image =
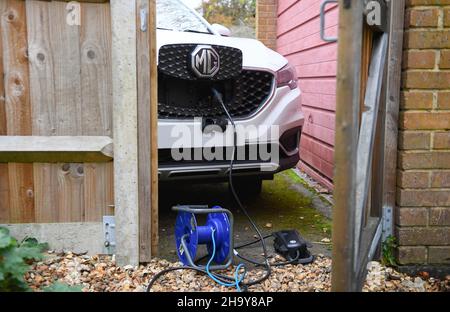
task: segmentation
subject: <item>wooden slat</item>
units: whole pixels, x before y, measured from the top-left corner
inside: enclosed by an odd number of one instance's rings
[[[113,162],[107,163],[93,163],[85,164],[84,168],[85,182],[84,197],[85,195],[85,220],[88,222],[95,222],[101,220],[105,216],[114,215],[114,197],[113,174]]]
[[[153,87],[150,80],[150,34],[149,29],[143,32],[140,28],[141,22],[141,10],[145,11],[146,17],[148,22],[149,0],[137,0],[137,24],[137,49],[138,103],[138,127],[139,163],[139,235],[140,249],[139,256],[140,262],[149,262],[151,258],[151,235],[152,231],[151,216],[151,185],[151,166],[150,162],[151,156],[151,126],[149,128],[151,116],[150,94]]]
[[[151,116],[150,124],[151,130],[151,209],[151,233],[152,255],[154,257],[158,255],[159,237],[159,201],[158,197],[159,195],[158,182],[159,178],[158,173],[158,105],[158,89],[157,85],[158,81],[157,76],[157,48],[156,25],[156,0],[149,0],[150,4],[149,15],[149,26],[148,28],[150,32],[150,71],[151,93],[150,103],[151,111],[150,110]]]
[[[359,255],[361,231],[364,226],[364,213],[370,196],[368,196],[370,183],[372,179],[372,167],[375,136],[383,81],[387,50],[388,35],[385,34],[377,39],[372,56],[365,100],[364,112],[362,114],[360,131],[357,150],[356,194],[355,211],[355,228],[354,243],[356,250],[354,267],[361,265],[357,261]]]
[[[48,8],[49,3],[31,0],[26,0],[28,34],[30,74],[31,101],[33,109],[33,135],[57,135],[56,106],[54,95],[55,91],[54,84],[55,77],[50,39],[50,20]],[[56,203],[58,203],[58,180],[54,178],[57,176],[58,168],[53,164],[34,163],[35,198],[36,222],[40,223],[47,222],[57,222],[59,219],[59,212]]]
[[[58,135],[81,135],[81,98],[80,57],[79,26],[69,26],[66,22],[66,4],[61,2],[27,1],[27,12],[29,12],[28,26],[30,50],[32,99],[33,103],[33,135],[43,135],[47,136]],[[84,175],[66,169],[79,165],[67,164],[46,164],[36,163],[34,171],[43,185],[51,185],[56,187],[46,190],[41,185],[36,192],[36,205],[40,204],[44,206],[36,206],[39,216],[54,217],[55,202],[58,204],[57,220],[50,220],[50,222],[63,221],[81,222],[84,217],[84,201],[82,192]]]
[[[40,1],[28,0],[26,2],[28,33],[30,72],[31,101],[33,109],[33,135],[57,135],[57,128],[56,105],[54,96],[55,92],[54,83],[55,78],[53,60],[51,52],[52,50],[50,42],[50,29],[49,13],[48,9],[49,3]]]
[[[35,220],[34,188],[33,168],[32,164],[11,163],[8,165],[10,200],[10,223],[19,223],[34,222]]]
[[[362,57],[361,83],[361,87],[360,91],[361,95],[360,112],[359,118],[360,126],[361,128],[361,124],[362,114],[365,111],[364,104],[367,89],[367,85],[369,76],[369,72],[371,61],[372,52],[373,44],[374,30],[367,25],[367,23],[364,23],[363,28],[363,46]],[[363,225],[365,225],[371,209],[371,203],[372,195],[371,191],[374,186],[372,182],[369,186],[369,191],[368,195],[367,206],[364,212],[363,221],[364,219]]]
[[[0,138],[0,163],[16,161],[25,163],[40,162],[46,162],[50,163],[65,162],[108,162],[112,160],[113,156],[113,143],[111,137],[101,136],[95,136],[91,137],[81,136],[6,136]]]
[[[366,92],[366,88],[368,79],[370,62],[372,53],[373,39],[373,33],[366,23],[364,23],[363,30],[363,44],[362,59],[361,82],[361,87],[360,91],[361,93],[360,116],[360,122],[363,110],[364,111],[363,107],[364,105],[364,100]]]
[[[27,32],[25,2],[18,0],[6,0],[6,10],[2,16],[1,21],[4,75],[6,112],[6,118],[8,123],[7,132],[8,135],[30,135],[32,131],[31,124],[30,86],[27,53],[28,46],[27,41]],[[34,222],[34,203],[33,170],[31,164],[24,164],[12,163],[8,165],[10,223],[21,222]]]
[[[48,6],[49,16],[49,20],[51,55],[53,59],[54,84],[55,88],[54,98],[56,105],[55,117],[56,129],[56,135],[78,135],[82,133],[82,113],[83,109],[81,105],[81,83],[80,70],[81,66],[80,45],[80,26],[69,26],[66,21],[67,12],[65,3],[53,1]],[[45,134],[50,136],[50,133]]]
[[[358,263],[366,263],[372,260],[373,258],[374,251],[379,244],[381,236],[380,218],[372,217],[368,217],[367,224],[361,236],[361,249],[358,254]],[[361,284],[364,282],[367,271],[367,265],[362,265],[358,267],[356,272],[355,279]]]
[[[155,1],[151,0],[137,0],[137,32],[138,104],[138,120],[139,168],[139,220],[140,262],[149,262],[152,256],[157,255],[158,237],[158,206],[157,189],[158,185],[157,168],[157,137],[156,133],[157,125],[157,88],[156,65]],[[140,27],[141,23],[141,10],[146,11],[148,26],[146,31],[141,31]]]
[[[111,49],[111,27],[110,4],[92,4],[82,3],[81,8],[82,20],[80,34],[81,49],[82,113],[82,135],[95,135],[112,136],[112,78]],[[104,215],[113,215],[114,194],[113,167],[112,163],[85,164],[84,186],[85,216],[86,221],[101,221]]]
[[[70,164],[65,164],[61,166],[53,165],[51,166],[58,166],[58,171],[57,173],[59,189],[58,203],[57,207],[60,212],[58,222],[83,222],[85,214],[84,189],[84,164],[76,164],[72,163]]]
[[[4,223],[9,222],[10,218],[9,211],[9,191],[8,164],[0,164],[0,223]],[[3,46],[2,42],[1,29],[0,32],[0,135],[7,135],[7,126],[5,104],[4,75],[3,66]],[[0,17],[2,20],[5,13],[6,3],[5,1],[0,1]],[[0,28],[2,28],[1,23],[0,24]]]
[[[60,213],[57,205],[58,201],[58,197],[56,192],[59,188],[58,181],[52,177],[57,176],[58,171],[58,167],[52,164],[39,163],[34,165],[35,200],[36,218],[36,223],[47,223],[58,222]]]
[[[0,138],[0,152],[44,152],[55,152],[62,153],[66,152],[77,153],[98,153],[111,160],[113,157],[113,140],[108,136],[5,136]]]
[[[112,136],[112,101],[111,34],[111,27],[110,8],[109,4],[81,4],[82,21],[80,35],[81,47],[82,117],[81,121],[82,125],[82,135],[99,136]]]
[[[6,135],[7,133],[6,107],[5,98],[4,79],[3,56],[3,50],[2,29],[3,29],[1,20],[2,21],[6,12],[6,1],[0,1],[0,20],[1,18],[0,25],[0,135]],[[0,177],[2,172],[0,171]]]
[[[356,291],[359,286],[356,281],[353,266],[355,251],[352,244],[354,235],[355,221],[355,213],[354,209],[356,200],[355,192],[356,186],[356,168],[359,121],[360,89],[361,85],[360,80],[362,44],[363,6],[362,1],[351,1],[339,0],[339,30],[338,53],[337,91],[336,130],[334,192],[335,207],[333,211],[333,252],[332,291]]]
[[[8,223],[10,220],[9,199],[9,195],[8,164],[0,164],[0,223]]]
[[[26,19],[25,2],[18,0],[6,0],[6,11],[1,20],[2,24],[1,31],[2,29],[3,49],[5,94],[6,98],[6,109],[8,125],[7,135],[30,135],[32,131],[31,126],[31,113],[29,87],[29,73],[27,55],[27,36]]]

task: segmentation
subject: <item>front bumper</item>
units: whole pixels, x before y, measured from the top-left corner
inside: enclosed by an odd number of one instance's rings
[[[158,169],[160,181],[183,180],[197,180],[208,181],[212,180],[219,181],[223,181],[227,180],[230,169],[230,156],[226,160],[202,161],[184,161],[176,162],[169,160],[170,156],[170,150],[159,150],[159,156],[160,160]],[[271,148],[278,148],[280,157],[277,161],[269,160],[237,160],[233,162],[233,176],[258,176],[264,179],[271,179],[275,173],[292,168],[299,162],[299,152],[287,155],[279,145],[274,144]],[[228,150],[228,155],[231,155],[231,150]],[[298,129],[300,134],[301,129]]]
[[[246,129],[246,141],[238,141],[237,147],[259,145],[268,145],[279,150],[279,157],[278,161],[246,160],[235,161],[233,173],[237,175],[259,175],[263,177],[270,177],[275,173],[295,166],[299,160],[298,146],[302,127],[304,123],[304,116],[300,109],[300,89],[291,90],[288,86],[276,89],[269,101],[260,109],[258,113],[250,118],[235,120],[236,126]],[[226,178],[229,168],[229,160],[219,160],[175,161],[168,156],[173,148],[180,148],[198,150],[212,145],[230,151],[233,146],[233,129],[229,126],[223,133],[215,132],[213,139],[210,133],[202,133],[202,119],[188,120],[176,120],[160,119],[158,124],[159,176],[161,181],[187,179],[221,179]],[[269,126],[277,126],[277,131],[273,131]],[[290,141],[289,145],[284,141]]]

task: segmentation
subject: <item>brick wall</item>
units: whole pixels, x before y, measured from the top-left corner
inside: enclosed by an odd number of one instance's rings
[[[450,0],[407,0],[403,70],[403,78],[399,141],[399,153],[398,162],[396,227],[399,244],[398,255],[400,264],[450,264]]]
[[[256,31],[257,39],[264,43],[268,47],[275,50],[276,48],[276,39],[277,17],[277,0],[257,0],[256,9]]]

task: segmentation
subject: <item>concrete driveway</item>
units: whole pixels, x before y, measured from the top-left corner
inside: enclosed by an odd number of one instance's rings
[[[264,235],[283,229],[297,229],[313,246],[310,250],[315,254],[331,255],[331,244],[326,240],[331,238],[331,221],[322,214],[331,215],[331,205],[321,198],[319,194],[307,187],[295,171],[290,170],[277,175],[273,181],[264,181],[262,194],[254,199],[243,201],[246,208]],[[171,211],[171,207],[178,204],[205,204],[211,207],[217,205],[227,208],[233,213],[235,220],[234,232],[236,244],[255,240],[255,233],[245,216],[238,208],[229,192],[227,183],[213,184],[172,183],[171,185],[160,185],[160,203],[159,207],[160,223],[160,257],[173,261],[178,260],[175,249],[174,228],[176,213]],[[256,244],[252,247],[241,249],[242,254],[262,262],[262,249],[260,244]],[[273,238],[266,239],[269,253],[273,254]],[[197,256],[205,255],[205,249],[200,249]]]

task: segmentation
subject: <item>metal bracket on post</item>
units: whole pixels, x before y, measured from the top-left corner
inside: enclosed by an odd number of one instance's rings
[[[105,254],[114,254],[115,252],[116,243],[115,226],[115,217],[113,216],[103,216],[103,224],[104,244],[104,248]]]
[[[384,242],[389,236],[393,235],[393,226],[392,228],[393,220],[393,208],[391,207],[383,207],[382,212],[382,241]]]
[[[338,3],[338,1],[336,0],[326,0],[321,4],[320,13],[320,32],[321,38],[323,41],[330,42],[337,42],[338,39],[336,38],[330,38],[325,36],[325,10],[327,5],[333,3]]]
[[[140,28],[142,32],[146,32],[148,28],[148,10],[145,8],[141,8],[140,11]]]

